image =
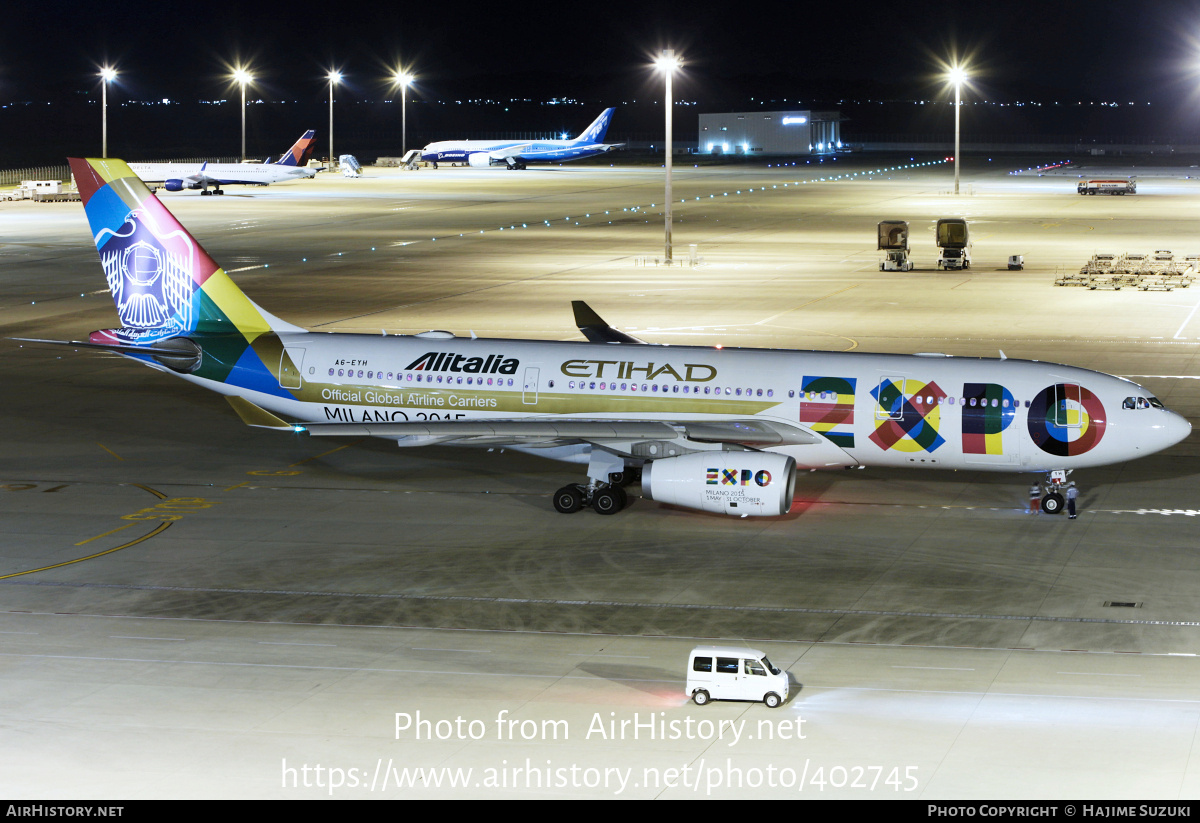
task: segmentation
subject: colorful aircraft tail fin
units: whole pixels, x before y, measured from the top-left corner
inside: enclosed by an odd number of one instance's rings
[[[250,340],[265,332],[304,331],[269,314],[250,300],[122,160],[69,158],[70,164],[123,328],[94,332],[92,343],[147,344],[191,333],[240,333]]]
[[[312,156],[315,146],[315,130],[310,129],[284,154],[275,163],[276,165],[305,167]]]
[[[600,116],[579,135],[573,142],[577,144],[602,143],[604,139],[615,108],[607,108],[602,112]]]

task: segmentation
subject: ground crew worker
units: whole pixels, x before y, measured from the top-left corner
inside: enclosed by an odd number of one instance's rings
[[[1029,490],[1029,512],[1034,515],[1039,514],[1040,508],[1041,492],[1041,488],[1039,484],[1033,483]]]
[[[1076,499],[1078,495],[1078,490],[1074,481],[1068,483],[1066,494],[1069,519],[1076,519]]]

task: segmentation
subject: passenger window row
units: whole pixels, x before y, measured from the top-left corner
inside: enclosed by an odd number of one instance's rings
[[[905,399],[909,400],[916,405],[957,405],[970,407],[1017,408],[1021,406],[1021,401],[1015,400],[993,398],[989,400],[985,398],[973,398],[924,395],[908,395]],[[837,402],[839,395],[830,391],[817,392],[813,391],[806,392],[800,391],[800,400],[814,401],[819,400],[830,402]],[[789,390],[788,397],[792,399],[796,394],[795,390]],[[1024,405],[1027,409],[1030,405],[1030,401],[1025,399]]]
[[[331,367],[328,371],[330,377],[364,378],[368,380],[385,380],[400,382],[408,382],[450,384],[460,384],[484,386],[486,381],[486,386],[514,386],[514,378],[471,376],[439,375],[420,373],[412,374],[397,373],[378,371],[369,371],[349,369],[336,369]]]
[[[642,383],[642,384],[611,381],[584,381],[569,381],[568,388],[574,390],[622,391],[647,393],[682,394],[749,397],[774,397],[774,389],[728,387],[719,387],[682,385],[676,384],[666,385]],[[549,385],[553,387],[553,380]]]

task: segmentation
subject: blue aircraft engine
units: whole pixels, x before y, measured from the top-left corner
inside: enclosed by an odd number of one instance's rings
[[[167,191],[176,192],[189,189],[199,188],[200,184],[195,182],[178,179],[169,179],[164,182],[164,187]]]

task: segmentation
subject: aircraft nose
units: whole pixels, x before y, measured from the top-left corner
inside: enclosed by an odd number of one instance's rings
[[[1192,428],[1191,423],[1183,416],[1174,412],[1169,412],[1169,418],[1165,427],[1167,437],[1168,441],[1168,445],[1174,445],[1184,440],[1190,435]]]

